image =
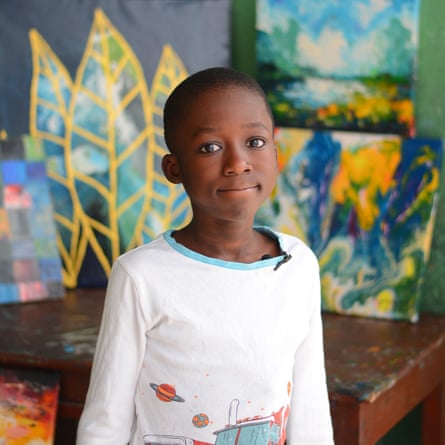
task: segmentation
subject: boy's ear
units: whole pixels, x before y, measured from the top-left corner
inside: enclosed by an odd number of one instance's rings
[[[177,160],[175,156],[171,154],[167,154],[162,158],[162,162],[161,164],[163,172],[168,181],[174,184],[178,184],[182,182],[179,166]]]

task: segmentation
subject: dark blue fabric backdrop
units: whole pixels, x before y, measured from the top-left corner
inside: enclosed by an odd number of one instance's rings
[[[184,63],[190,73],[209,66],[230,64],[230,0],[7,0],[0,2],[0,130],[6,130],[9,136],[20,135],[28,132],[29,100],[29,93],[32,71],[32,61],[28,32],[34,27],[43,37],[61,60],[73,78],[81,59],[92,23],[95,9],[101,8],[113,24],[129,43],[143,67],[147,82],[149,85],[160,58],[163,45],[167,43],[171,45]]]

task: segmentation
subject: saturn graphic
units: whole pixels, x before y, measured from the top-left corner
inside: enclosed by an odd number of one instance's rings
[[[154,390],[156,395],[158,399],[164,402],[182,402],[186,401],[183,398],[176,394],[176,391],[173,385],[168,384],[164,383],[159,385],[154,383],[150,383],[150,387]]]

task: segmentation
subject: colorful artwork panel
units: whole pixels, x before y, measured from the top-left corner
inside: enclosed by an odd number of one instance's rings
[[[57,246],[53,207],[51,203],[49,181],[45,173],[45,159],[42,142],[28,137],[0,141],[0,303],[11,303],[63,297],[65,293],[62,274],[62,264]]]
[[[31,371],[21,371],[0,369],[0,431],[1,443],[5,445],[52,445],[54,441],[55,423],[59,389],[59,379],[56,374]]]
[[[315,131],[280,127],[275,131],[279,151],[280,173],[276,189],[271,198],[258,212],[257,222],[297,235],[310,245],[319,258],[322,287],[323,307],[327,311],[380,318],[417,320],[421,286],[426,264],[428,260],[437,202],[442,151],[441,140],[405,139],[395,135],[383,135],[333,131]]]
[[[162,124],[163,105],[170,91],[189,73],[211,66],[228,66],[230,62],[230,16],[231,0],[150,0],[142,2],[136,0],[99,2],[94,0],[72,1],[40,0],[38,5],[32,0],[17,0],[13,6],[6,3],[0,5],[0,42],[14,42],[14,51],[4,51],[8,55],[6,63],[0,67],[0,95],[4,103],[0,110],[0,128],[9,134],[28,133],[43,141],[56,219],[58,248],[63,262],[64,284],[69,287],[105,286],[114,259],[122,253],[153,238],[164,230],[184,224],[190,216],[190,207],[182,186],[168,183],[161,170],[161,158],[166,153]]]
[[[278,124],[282,126],[401,134],[405,136],[414,136],[414,85],[419,14],[419,0],[398,0],[387,2],[378,2],[371,0],[357,0],[353,2],[343,2],[300,0],[257,0],[257,71],[260,82],[266,91]]]

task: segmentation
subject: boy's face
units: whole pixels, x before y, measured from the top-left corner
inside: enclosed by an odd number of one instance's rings
[[[205,220],[207,218],[224,221],[244,221],[251,223],[257,210],[270,194],[274,186],[277,174],[277,156],[273,136],[273,123],[262,98],[257,94],[245,88],[233,87],[213,89],[200,94],[187,110],[187,115],[179,124],[173,139],[173,154],[166,156],[163,161],[163,168],[167,178],[173,183],[182,183],[191,201],[195,219]]]

